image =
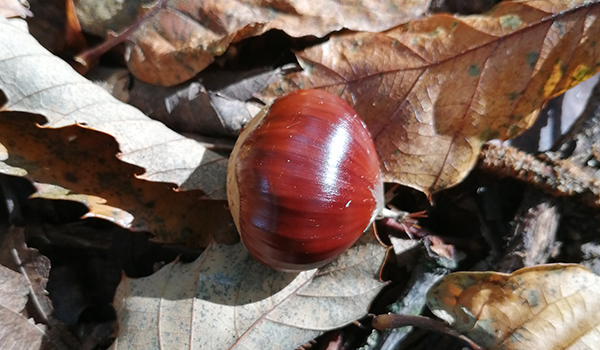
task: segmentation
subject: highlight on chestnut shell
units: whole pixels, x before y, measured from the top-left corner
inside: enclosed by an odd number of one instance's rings
[[[263,264],[280,271],[299,271],[320,267],[332,261],[352,245],[373,221],[383,207],[383,183],[376,150],[372,139],[363,122],[348,103],[335,95],[319,90],[298,90],[276,100],[269,108],[262,111],[245,127],[237,141],[228,163],[227,188],[229,206],[242,241],[252,256]]]

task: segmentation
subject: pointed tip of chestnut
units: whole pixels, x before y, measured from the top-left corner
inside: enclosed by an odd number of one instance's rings
[[[376,150],[371,137],[363,122],[347,102],[336,96],[321,90],[298,90],[278,99],[249,123],[238,138],[228,165],[228,202],[243,243],[254,258],[273,269],[285,271],[298,271],[320,267],[336,258],[356,241],[383,207],[383,184]]]

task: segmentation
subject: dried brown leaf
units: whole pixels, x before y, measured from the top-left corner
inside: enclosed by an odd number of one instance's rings
[[[197,81],[168,88],[147,84],[137,80],[131,92],[131,99],[130,103],[146,113],[154,119],[161,121],[174,130],[183,133],[192,133],[214,137],[221,136],[237,136],[242,126],[246,124],[260,109],[249,103],[229,98],[223,98],[219,95],[208,91]]]
[[[598,317],[600,310],[600,278],[582,266],[573,264],[555,264],[523,268],[511,274],[488,272],[459,272],[446,276],[430,289],[427,296],[429,308],[439,317],[486,349],[526,350],[537,349],[600,349],[600,323]]]
[[[24,235],[23,228],[4,229],[0,230],[0,265],[7,267],[14,271],[18,271],[26,278],[27,286],[33,294],[29,296],[34,302],[38,316],[42,319],[46,319],[51,315],[53,308],[50,300],[47,296],[46,286],[50,270],[50,260],[46,257],[40,254],[37,249],[30,248],[26,245]],[[13,312],[19,312],[22,310],[16,310]]]
[[[136,109],[116,100],[104,90],[79,75],[65,62],[51,54],[37,43],[34,38],[9,24],[5,19],[0,18],[0,66],[0,89],[5,94],[8,101],[4,106],[0,107],[0,111],[18,111],[43,115],[49,121],[41,127],[50,128],[58,128],[71,125],[77,125],[102,132],[113,136],[119,144],[120,152],[118,158],[128,163],[143,167],[145,171],[139,178],[151,181],[173,183],[185,189],[201,189],[208,195],[223,196],[225,183],[223,178],[220,183],[205,183],[198,171],[214,165],[220,158],[225,170],[227,160],[207,150],[199,144],[172,131],[160,123],[152,120]]]
[[[426,9],[428,1],[422,0],[400,0],[388,1],[378,0],[343,2],[331,0],[317,2],[301,0],[272,1],[264,0],[215,0],[196,2],[177,0],[158,0],[152,7],[141,9],[131,37],[126,58],[131,71],[138,79],[155,85],[172,86],[187,80],[195,75],[211,63],[215,56],[220,56],[225,52],[230,43],[252,36],[259,35],[271,29],[280,29],[294,37],[307,36],[311,35],[321,37],[343,28],[375,32],[390,28],[422,15]],[[113,18],[97,19],[106,23],[107,28],[119,32],[125,29],[122,16],[125,12],[121,10]],[[97,6],[89,6],[89,10],[81,14],[83,24],[97,31],[98,23],[94,23],[93,9]],[[131,17],[130,24],[135,21]]]
[[[172,186],[138,179],[139,168],[120,162],[114,155],[119,151],[116,142],[110,136],[74,126],[57,129],[44,129],[34,126],[41,118],[6,112],[0,114],[0,143],[12,146],[5,162],[16,169],[26,169],[29,176],[35,179],[37,191],[32,197],[77,201],[86,205],[90,211],[83,216],[104,219],[137,231],[150,231],[158,241],[186,243],[189,247],[205,247],[214,233],[218,242],[236,242],[237,236],[224,201],[201,201],[202,193],[198,191],[173,191]],[[223,172],[213,176],[226,176]]]
[[[461,17],[441,14],[414,21],[382,33],[360,33],[332,37],[328,42],[296,54],[305,71],[290,76],[272,87],[265,95],[274,96],[300,88],[321,88],[340,95],[351,103],[369,127],[380,156],[385,180],[410,186],[429,194],[459,183],[475,164],[483,142],[492,138],[512,138],[531,125],[539,109],[546,101],[595,74],[600,68],[600,51],[596,45],[600,32],[600,2],[576,0],[569,1],[551,0],[547,1],[504,1],[486,14]]]

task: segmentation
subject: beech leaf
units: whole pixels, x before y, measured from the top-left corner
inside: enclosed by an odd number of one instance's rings
[[[111,349],[293,349],[315,337],[322,331],[338,328],[366,315],[368,306],[384,285],[377,279],[379,268],[383,261],[385,249],[371,233],[365,235],[341,257],[323,268],[294,274],[277,272],[262,265],[251,258],[241,243],[230,246],[212,244],[194,263],[186,264],[175,262],[167,265],[152,276],[136,279],[124,278],[117,290],[114,302],[121,330]]]
[[[532,124],[540,108],[546,101],[594,75],[600,68],[600,51],[597,41],[600,36],[600,2],[580,0],[550,0],[546,1],[503,1],[486,14],[462,17],[440,14],[417,20],[381,33],[359,33],[333,36],[329,41],[296,54],[304,69],[271,86],[264,96],[268,98],[301,88],[320,88],[339,95],[349,101],[368,126],[379,154],[385,181],[395,182],[421,190],[428,195],[459,183],[475,165],[483,142],[494,138],[507,139],[515,136]]]
[[[486,349],[524,350],[539,349],[600,349],[600,323],[598,317],[600,310],[600,278],[581,265],[571,264],[555,264],[522,268],[510,274],[490,272],[459,272],[448,275],[439,281],[429,290],[427,298],[429,307],[433,313]]]

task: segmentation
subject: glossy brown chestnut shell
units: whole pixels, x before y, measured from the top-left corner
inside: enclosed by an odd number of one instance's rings
[[[269,109],[262,112],[252,120],[240,135],[232,153],[228,168],[228,201],[236,225],[245,246],[254,258],[273,269],[284,271],[298,271],[319,267],[333,260],[353,244],[370,224],[383,206],[383,185],[377,154],[371,137],[363,122],[347,102],[336,96],[320,90],[298,90],[276,100]]]

